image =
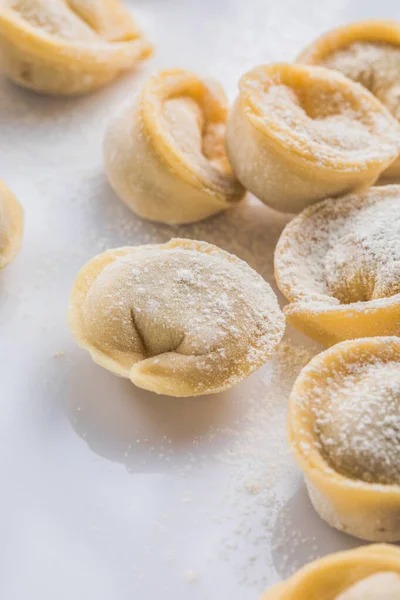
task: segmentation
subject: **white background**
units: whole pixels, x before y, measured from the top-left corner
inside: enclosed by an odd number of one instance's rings
[[[119,202],[107,184],[102,165],[102,138],[109,116],[122,100],[134,95],[144,78],[159,68],[184,67],[221,80],[232,98],[240,75],[257,63],[292,60],[305,44],[326,29],[363,17],[400,17],[397,0],[132,0],[129,4],[156,47],[156,55],[138,71],[98,93],[78,99],[50,99],[26,92],[0,78],[0,177],[10,185],[25,208],[26,224],[23,252],[0,276],[0,600],[154,600],[162,597],[177,600],[255,600],[264,589],[312,558],[359,542],[329,529],[312,511],[299,474],[286,449],[284,425],[288,394],[294,376],[317,348],[289,330],[285,339],[292,339],[268,365],[232,391],[212,397],[176,400],[145,393],[94,365],[69,335],[65,317],[71,285],[78,269],[93,255],[109,247],[167,240],[174,235],[208,240],[243,257],[273,285],[272,250],[287,219],[251,199],[231,212],[190,227],[172,228],[141,222]]]

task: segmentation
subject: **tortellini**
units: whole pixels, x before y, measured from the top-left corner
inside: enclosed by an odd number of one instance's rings
[[[261,600],[395,600],[400,599],[400,551],[398,547],[382,544],[362,547],[329,555],[317,560],[302,568],[286,581],[274,586]]]
[[[278,211],[297,213],[317,200],[358,190],[373,184],[378,177],[396,158],[400,150],[400,126],[382,104],[364,88],[338,73],[324,68],[300,65],[278,64],[257,67],[240,78],[239,95],[228,120],[227,135],[228,155],[237,176],[243,185],[265,203]]]
[[[313,358],[301,372],[291,392],[288,424],[289,440],[295,458],[304,474],[311,501],[319,515],[332,526],[357,537],[371,541],[400,541],[400,338],[394,336],[349,340],[340,343]]]
[[[382,571],[361,580],[351,586],[336,599],[339,600],[395,600],[400,597],[400,574],[393,572]]]
[[[314,65],[320,65],[340,72],[369,89],[390,111],[396,119],[400,122],[400,23],[387,20],[372,20],[358,22],[338,28],[323,35],[303,51],[298,60],[299,62]],[[400,157],[387,170],[383,175],[392,176],[400,176]]]
[[[225,129],[227,114],[227,102],[222,88],[214,81],[201,80],[197,75],[183,70],[172,70],[159,73],[150,79],[134,102],[130,102],[119,112],[111,123],[105,139],[105,152],[106,168],[110,182],[117,194],[132,210],[145,219],[173,224],[198,221],[235,205],[244,195],[244,190],[233,174],[225,152]]]
[[[146,41],[130,13],[119,0],[0,0],[0,69],[14,82],[38,92],[57,95],[69,95],[89,92],[107,84],[125,70],[131,69],[136,63],[150,55],[152,51],[151,45]]]
[[[92,259],[79,273],[73,288],[69,312],[71,329],[79,344],[89,351],[94,361],[117,375],[128,378],[139,387],[162,394],[178,396],[192,396],[222,391],[238,383],[263,364],[273,354],[284,332],[284,319],[271,287],[243,261],[208,243],[181,239],[174,239],[165,244],[122,248],[108,251]]]
[[[314,339],[328,346],[344,339],[381,335],[400,335],[400,185],[371,187],[367,192],[345,196],[339,199],[328,199],[306,209],[286,226],[277,245],[275,253],[275,274],[278,286],[290,303],[284,310],[289,323]]]
[[[0,181],[0,269],[9,264],[19,252],[22,244],[23,226],[23,211],[21,206],[14,196],[5,184]]]

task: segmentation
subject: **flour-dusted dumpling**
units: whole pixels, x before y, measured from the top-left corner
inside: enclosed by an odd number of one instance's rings
[[[337,600],[396,600],[400,599],[400,577],[399,573],[389,572],[380,572],[359,581],[337,597]]]
[[[275,251],[275,274],[278,286],[291,303],[284,309],[288,322],[311,337],[327,345],[346,339],[379,335],[400,335],[400,186],[393,185],[369,188],[366,192],[351,195],[338,199],[328,199],[308,208],[289,223],[282,234]]]
[[[359,338],[342,342],[318,355],[301,371],[291,393],[288,424],[289,440],[295,458],[304,474],[312,503],[320,516],[332,526],[360,538],[372,541],[400,541],[400,337]]]
[[[165,244],[122,248],[108,251],[92,259],[78,274],[72,293],[69,312],[71,329],[79,344],[90,352],[94,361],[117,375],[128,378],[139,387],[162,394],[181,396],[190,396],[218,392],[235,385],[268,360],[280,341],[284,331],[284,318],[279,308],[276,297],[268,283],[242,260],[208,243],[181,239],[174,239]]]
[[[400,126],[385,107],[363,87],[338,73],[324,68],[299,65],[280,64],[258,67],[241,77],[239,96],[229,117],[227,131],[227,145],[228,155],[237,176],[244,186],[272,208],[285,212],[298,212],[318,200],[367,187],[396,159],[400,150]]]
[[[400,122],[400,22],[385,20],[373,20],[354,23],[331,31],[323,35],[304,50],[297,62],[315,65],[319,65],[336,70],[367,88],[387,107],[396,119]],[[384,174],[390,176],[400,176],[400,159],[397,159]]]
[[[305,566],[286,581],[275,586],[264,596],[262,600],[398,600],[400,596],[400,549],[389,545],[381,544],[367,546],[328,555]]]
[[[148,81],[138,97],[121,109],[111,123],[105,141],[105,154],[106,168],[110,182],[119,197],[134,211],[143,218],[166,223],[187,223],[200,220],[233,206],[244,196],[244,190],[233,174],[225,153],[225,129],[227,114],[227,102],[222,88],[214,81],[202,80],[195,74],[177,69],[158,73]]]
[[[0,269],[4,267],[12,261],[19,252],[22,244],[23,226],[23,211],[21,206],[14,196],[4,183],[0,181]]]
[[[85,93],[96,89],[108,83],[122,72],[131,68],[139,61],[150,55],[152,50],[129,12],[119,0],[0,0],[0,69],[11,79],[21,85],[42,93],[66,95]]]

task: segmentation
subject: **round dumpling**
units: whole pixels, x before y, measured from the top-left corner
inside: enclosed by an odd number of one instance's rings
[[[12,261],[19,252],[22,244],[23,226],[23,211],[21,206],[14,196],[4,183],[0,181],[0,268],[4,267]]]
[[[325,34],[305,49],[298,59],[299,62],[314,65],[319,65],[338,71],[364,86],[376,96],[390,111],[396,119],[400,122],[400,22],[386,20],[371,20],[358,22],[336,29]],[[397,159],[384,174],[390,176],[400,176],[400,159]]]
[[[351,195],[338,199],[328,199],[308,208],[290,222],[283,232],[275,250],[275,273],[278,286],[290,303],[284,310],[290,323],[311,337],[327,345],[346,339],[378,335],[400,335],[400,185],[372,187],[364,193]]]
[[[267,361],[278,345],[284,332],[284,319],[271,287],[243,261],[210,244],[190,240],[174,239],[166,244],[130,247],[107,251],[91,260],[78,275],[72,293],[69,312],[72,331],[79,344],[88,350],[96,362],[116,374],[129,379],[139,387],[162,394],[181,396],[189,396],[219,392],[239,382]]]
[[[195,74],[179,69],[158,73],[147,82],[138,98],[124,106],[111,122],[105,140],[105,159],[107,173],[111,184],[119,197],[142,218],[171,224],[195,222],[229,208],[241,200],[245,192],[233,174],[225,152],[225,130],[227,115],[227,102],[222,88],[215,82],[202,80]]]
[[[349,363],[348,367],[338,371],[335,378],[330,377],[329,386],[324,391],[324,400],[320,406],[315,406],[316,417],[315,425],[321,446],[321,450],[331,466],[337,471],[351,478],[373,483],[392,484],[400,484],[400,360],[381,362],[378,356],[372,354],[369,361],[363,356],[363,361]]]
[[[400,549],[395,546],[383,544],[363,546],[345,551],[334,553],[315,560],[301,568],[286,581],[279,583],[263,596],[262,600],[398,600],[400,596]]]
[[[110,82],[122,72],[131,68],[139,61],[150,55],[153,50],[142,34],[130,13],[119,0],[0,0],[0,69],[13,81],[25,87],[44,93],[62,95],[78,94],[94,90]]]
[[[371,186],[377,178],[398,156],[400,149],[400,126],[383,105],[363,87],[334,71],[318,67],[299,65],[279,64],[257,67],[241,78],[238,97],[228,120],[227,135],[227,151],[234,170],[241,183],[261,200],[276,210],[296,213],[318,200]]]
[[[381,572],[372,575],[358,582],[337,597],[337,600],[398,600],[400,597],[400,576],[398,573],[390,572]]]
[[[289,415],[289,439],[294,456],[304,474],[312,503],[321,517],[337,529],[369,541],[400,541],[400,337],[364,338],[342,342],[314,357],[300,373],[291,393]]]

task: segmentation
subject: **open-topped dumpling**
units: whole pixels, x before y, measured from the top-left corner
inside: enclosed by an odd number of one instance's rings
[[[0,181],[0,269],[4,267],[13,260],[20,250],[22,242],[23,228],[23,211],[21,206],[14,196],[4,183]]]
[[[284,310],[289,323],[316,340],[328,345],[347,339],[379,335],[400,335],[400,186],[392,185],[371,188],[365,192],[351,195],[338,199],[328,199],[306,209],[286,226],[277,245],[275,253],[275,274],[278,286],[290,303]]]
[[[243,261],[210,244],[190,240],[174,239],[165,244],[122,248],[108,251],[92,259],[78,274],[72,293],[69,312],[71,329],[79,344],[90,352],[94,361],[117,375],[128,378],[139,387],[162,394],[181,396],[189,396],[219,392],[239,382],[267,361],[276,348],[284,332],[284,319],[270,285]]]
[[[288,426],[290,444],[295,458],[304,474],[311,500],[319,515],[333,527],[360,538],[373,541],[400,541],[400,338],[392,336],[344,341],[318,355],[301,371],[291,393]]]
[[[185,223],[197,221],[231,207],[243,197],[244,190],[233,174],[225,152],[225,131],[227,115],[227,102],[222,88],[215,81],[204,81],[194,74],[179,69],[158,73],[147,82],[138,98],[124,107],[112,121],[105,139],[105,156],[107,173],[111,184],[120,198],[142,218],[169,223]]]
[[[121,73],[151,54],[151,47],[142,34],[130,13],[119,0],[0,0],[0,68],[11,79],[19,84],[39,92],[66,95],[88,92],[105,85]]]
[[[364,88],[338,73],[324,68],[299,65],[280,64],[256,67],[240,79],[240,93],[229,117],[227,131],[227,151],[234,170],[243,185],[269,206],[284,212],[298,212],[315,201],[368,187],[396,158],[400,150],[400,126],[384,106]]]
[[[274,586],[261,600],[398,600],[400,596],[400,549],[389,545],[382,544],[362,547],[329,555],[315,561],[305,566],[286,581]]]
[[[354,23],[326,33],[305,49],[298,59],[300,63],[323,66],[340,72],[369,89],[390,111],[396,119],[400,121],[400,23],[388,20],[372,20]],[[400,158],[390,166],[384,175],[393,176],[400,176]]]

